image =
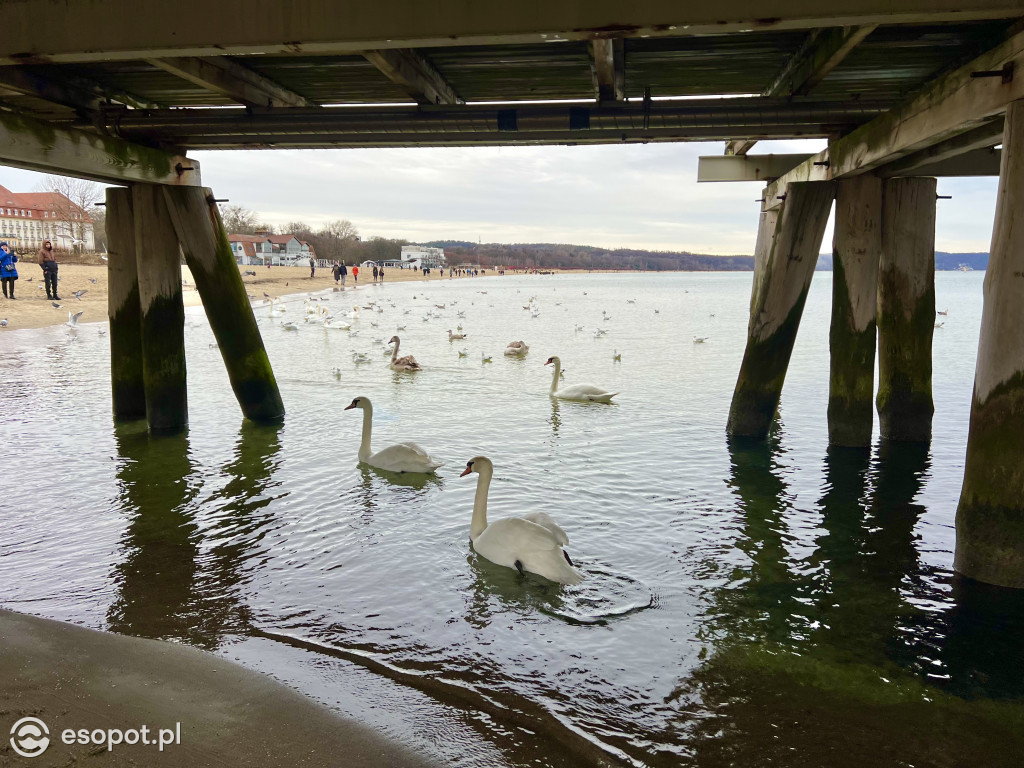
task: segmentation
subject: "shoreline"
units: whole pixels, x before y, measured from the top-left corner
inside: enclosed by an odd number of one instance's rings
[[[19,262],[20,279],[16,283],[17,302],[0,297],[0,319],[8,319],[8,326],[0,328],[2,332],[60,326],[68,322],[68,313],[82,312],[79,322],[83,324],[107,322],[107,267],[103,265],[60,264],[58,290],[62,298],[55,303],[45,297],[41,270],[35,262]],[[252,301],[262,300],[265,293],[274,298],[330,291],[335,287],[331,269],[318,268],[315,277],[309,278],[308,267],[279,266],[270,268],[238,266]],[[466,276],[450,278],[434,272],[427,276],[417,271],[392,269],[387,272],[383,285],[394,283],[473,280],[477,278]],[[182,265],[184,307],[201,306],[201,301],[188,268]],[[358,284],[349,273],[345,292],[352,292],[374,283],[362,267]],[[549,275],[565,274],[634,273],[628,270],[544,270]],[[85,291],[79,300],[74,297],[74,291]],[[497,277],[497,273],[490,271],[481,277]],[[244,275],[245,271],[255,272],[256,276]]]

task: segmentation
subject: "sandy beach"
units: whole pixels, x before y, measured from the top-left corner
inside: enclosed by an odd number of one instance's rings
[[[46,298],[41,267],[27,260],[18,263],[20,278],[16,283],[16,301],[0,297],[0,319],[5,318],[9,321],[3,331],[58,325],[68,321],[68,313],[83,313],[79,319],[80,323],[103,322],[107,321],[107,269],[105,265],[60,264],[58,289],[61,300],[55,303]],[[318,268],[314,278],[310,278],[308,267],[279,267],[239,267],[240,272],[251,271],[257,275],[242,275],[248,292],[254,298],[262,299],[265,292],[272,297],[333,289],[335,285],[331,270]],[[385,283],[415,281],[450,280],[447,274],[442,278],[438,270],[427,275],[411,270],[387,270]],[[187,266],[182,268],[184,306],[193,306],[202,304]],[[357,291],[372,284],[372,275],[361,268],[358,283],[352,278],[351,266],[345,291]],[[86,291],[78,300],[74,295],[75,291]],[[452,280],[473,279],[468,277],[456,277]]]

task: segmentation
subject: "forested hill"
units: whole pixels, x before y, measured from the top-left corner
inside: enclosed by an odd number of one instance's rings
[[[480,244],[464,241],[431,241],[423,245],[445,248],[446,262],[453,265],[464,263],[493,267],[497,266],[534,269],[601,269],[671,271],[752,271],[754,257],[747,255],[723,256],[685,252],[650,251],[635,249],[607,249],[590,246],[542,243],[538,244]],[[961,269],[962,264],[974,270],[985,270],[988,259],[988,253],[958,253],[936,252],[936,269],[942,271]],[[832,253],[822,253],[819,258],[817,270],[832,270]]]
[[[634,249],[607,249],[589,246],[558,244],[479,244],[462,241],[434,241],[423,245],[444,248],[447,264],[472,263],[487,267],[499,266],[534,269],[608,269],[670,271],[749,271],[753,269],[753,256],[720,256],[682,252],[649,251]]]

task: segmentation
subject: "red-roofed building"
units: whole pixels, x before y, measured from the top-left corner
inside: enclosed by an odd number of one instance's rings
[[[57,250],[73,250],[76,245],[81,250],[89,251],[96,250],[93,223],[87,212],[60,193],[51,192],[29,193],[15,193],[0,185],[0,240],[7,241],[17,251],[25,252],[37,250],[48,238]]]
[[[256,235],[230,234],[228,238],[237,263],[241,265],[291,265],[308,266],[309,257],[316,258],[315,250],[307,241],[302,241],[290,234],[278,235],[260,234]]]

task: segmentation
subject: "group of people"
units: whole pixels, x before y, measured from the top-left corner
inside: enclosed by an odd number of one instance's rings
[[[351,270],[343,263],[335,261],[332,270],[336,285],[339,284],[343,289],[346,284],[347,276],[351,273],[354,283],[358,283],[359,266],[353,265]],[[373,283],[383,282],[384,278],[384,267],[375,265],[372,268]]]
[[[0,242],[0,279],[4,297],[16,301],[15,290],[15,283],[19,278],[17,266],[19,258],[7,242]],[[37,260],[43,271],[47,298],[53,300],[61,299],[57,293],[58,271],[58,265],[51,241],[46,240],[37,253]]]

